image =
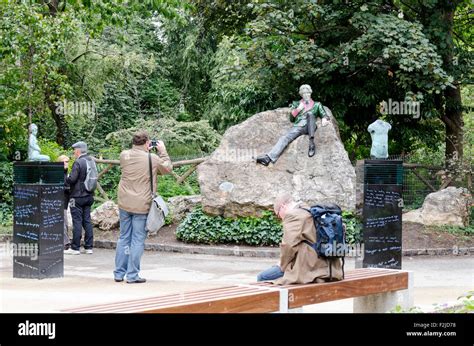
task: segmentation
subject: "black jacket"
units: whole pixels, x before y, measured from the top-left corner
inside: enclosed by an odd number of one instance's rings
[[[66,184],[70,184],[70,198],[85,197],[89,196],[93,194],[85,190],[84,183],[87,173],[87,167],[86,160],[93,160],[90,156],[86,154],[82,154],[79,158],[77,158],[73,165],[71,172],[69,176],[66,180]]]
[[[70,186],[67,182],[68,175],[67,174],[67,169],[65,169],[64,172],[64,194],[65,198],[64,209],[67,210],[70,198]]]

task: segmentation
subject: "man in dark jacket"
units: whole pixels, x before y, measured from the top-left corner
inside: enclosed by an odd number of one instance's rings
[[[84,142],[78,142],[72,145],[76,159],[74,163],[70,174],[66,181],[70,186],[70,207],[73,224],[73,237],[70,249],[64,252],[67,254],[80,255],[80,246],[82,235],[82,227],[84,227],[85,233],[84,242],[85,254],[93,254],[93,230],[90,213],[92,205],[94,201],[93,194],[85,189],[84,183],[87,175],[87,161],[92,159],[87,153],[87,144]]]

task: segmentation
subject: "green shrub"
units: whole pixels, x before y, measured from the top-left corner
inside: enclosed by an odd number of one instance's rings
[[[346,226],[346,243],[351,244],[363,243],[363,225],[361,221],[357,217],[353,212],[343,211],[343,221]]]
[[[178,227],[176,231],[176,239],[186,242],[209,244],[226,243],[267,246],[270,245],[279,245],[282,235],[282,227],[280,223],[272,213],[268,211],[263,212],[262,218],[251,217],[235,218],[235,219],[218,216],[211,216],[204,213],[201,207],[197,207],[190,213]]]
[[[182,184],[178,184],[176,180],[173,176],[169,175],[161,176],[158,177],[158,186],[157,190],[158,194],[164,198],[183,195],[192,195],[199,194],[200,190],[199,185],[197,179],[197,174],[195,170]],[[190,166],[183,166],[174,169],[174,172],[180,175],[184,174]]]
[[[66,155],[71,156],[72,150],[69,153],[63,148],[60,145],[53,141],[43,139],[39,139],[38,144],[41,149],[41,154],[43,155],[47,155],[51,158],[51,162],[56,162],[58,157],[63,154]]]
[[[185,242],[194,243],[214,244],[221,243],[229,243],[266,246],[267,245],[279,245],[283,232],[281,224],[272,212],[268,211],[263,212],[263,217],[259,218],[253,217],[233,218],[225,218],[221,216],[211,216],[204,213],[201,207],[198,207],[186,217],[176,230],[177,239]],[[344,212],[343,216],[346,227],[346,239],[349,244],[361,243],[363,241],[362,232],[362,224],[352,212]]]
[[[181,122],[168,118],[162,118],[155,120],[148,120],[138,119],[133,127],[107,134],[106,141],[110,146],[121,149],[127,149],[131,147],[131,142],[133,134],[139,130],[146,130],[152,139],[153,138],[164,141],[170,155],[173,158],[192,155],[197,156],[212,152],[219,144],[221,137],[209,124],[206,120],[187,122]]]
[[[12,191],[13,193],[13,164],[10,162],[0,162],[0,225],[6,225],[10,226],[13,222],[12,212],[13,200]]]
[[[117,200],[118,186],[120,179],[121,175],[121,171],[119,166],[115,165],[115,166],[111,168],[108,172],[101,177],[99,183],[110,199]],[[96,195],[100,195],[96,191]]]
[[[12,226],[13,224],[13,220],[12,205],[10,204],[4,203],[0,203],[0,226]]]

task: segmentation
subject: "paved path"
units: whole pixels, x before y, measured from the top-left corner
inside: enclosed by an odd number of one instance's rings
[[[61,309],[98,303],[140,298],[234,284],[253,282],[258,272],[275,263],[275,259],[251,258],[228,256],[197,255],[156,252],[146,252],[143,258],[141,275],[149,281],[144,284],[114,283],[112,275],[115,251],[97,248],[93,255],[65,256],[65,277],[60,279],[13,279],[12,274],[12,258],[5,252],[5,246],[0,246],[0,312],[54,312]],[[464,292],[474,289],[474,257],[404,257],[403,269],[415,271],[415,305],[428,309],[434,303],[454,302],[458,296]],[[352,312],[352,298],[340,301],[327,303],[305,307],[304,312]],[[349,258],[346,262],[346,269],[354,268],[354,261]]]

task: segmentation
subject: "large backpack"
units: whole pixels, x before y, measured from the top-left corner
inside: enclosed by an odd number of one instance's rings
[[[315,250],[318,256],[326,259],[328,263],[330,271],[330,280],[332,280],[332,272],[331,259],[342,258],[342,263],[343,279],[344,277],[344,258],[348,250],[345,240],[345,228],[342,221],[342,212],[339,206],[332,204],[326,205],[313,205],[310,209],[306,209],[312,215],[316,231],[316,244],[305,240],[305,242]]]
[[[86,191],[90,193],[94,192],[97,187],[98,174],[97,167],[95,161],[91,158],[87,158],[85,159],[86,163],[86,177],[84,183],[84,187]]]

